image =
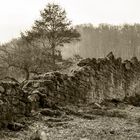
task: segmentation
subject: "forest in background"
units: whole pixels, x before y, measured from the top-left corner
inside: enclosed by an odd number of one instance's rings
[[[91,24],[85,24],[81,25],[77,25],[76,29],[78,30],[81,35],[81,41],[79,42],[74,42],[70,44],[66,45],[66,46],[63,50],[63,54],[65,58],[66,58],[73,55],[74,54],[78,54],[82,57],[85,58],[89,57],[91,58],[96,57],[94,58],[104,57],[110,52],[112,51],[117,57],[120,57],[124,59],[129,59],[134,56],[140,58],[140,24],[136,24],[132,25],[128,24],[121,25],[117,25],[101,24],[97,27]]]

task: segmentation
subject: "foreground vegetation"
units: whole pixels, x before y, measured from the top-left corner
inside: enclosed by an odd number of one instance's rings
[[[0,135],[1,139],[2,140],[34,140],[40,137],[43,137],[39,139],[41,140],[63,140],[61,139],[70,140],[91,140],[95,139],[99,140],[110,140],[108,139],[115,140],[113,139],[125,140],[129,139],[138,140],[140,139],[140,131],[139,127],[140,123],[140,116],[139,107],[135,107],[130,105],[120,104],[118,104],[118,107],[113,107],[113,104],[109,104],[111,105],[107,107],[107,106],[101,109],[94,105],[92,105],[84,107],[78,107],[78,108],[74,106],[65,107],[65,109],[61,110],[61,114],[58,118],[58,116],[49,116],[49,113],[47,116],[43,115],[40,113],[36,114],[34,117],[30,118],[26,118],[26,120],[22,121],[28,123],[28,126],[21,130],[17,132],[6,130],[1,131]],[[67,109],[67,111],[63,111]],[[45,137],[44,139],[42,138]]]

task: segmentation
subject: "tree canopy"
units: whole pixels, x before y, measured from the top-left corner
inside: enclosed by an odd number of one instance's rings
[[[65,43],[70,43],[70,42],[75,40],[79,40],[80,36],[79,32],[72,26],[71,21],[70,21],[67,19],[65,10],[62,9],[59,5],[55,4],[48,4],[44,10],[42,11],[41,12],[41,18],[38,20],[36,20],[33,26],[31,31],[26,32],[26,34],[27,38],[31,39],[35,37],[35,36],[41,39],[47,40],[48,46],[46,46],[50,48],[47,48],[51,50],[52,58],[52,62],[55,66],[55,58],[57,50],[57,46],[58,47],[64,46]]]

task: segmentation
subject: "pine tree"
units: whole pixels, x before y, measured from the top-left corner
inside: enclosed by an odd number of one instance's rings
[[[52,63],[55,68],[56,61],[55,63],[56,57],[57,47],[63,46],[66,43],[70,43],[70,42],[75,40],[79,40],[80,36],[80,35],[76,29],[72,27],[71,23],[72,22],[67,19],[65,10],[62,9],[59,5],[55,4],[48,4],[44,10],[42,11],[41,12],[41,18],[40,20],[36,20],[34,25],[32,28],[32,32],[37,34],[41,36],[43,38],[48,40],[48,43],[51,51],[52,57]]]

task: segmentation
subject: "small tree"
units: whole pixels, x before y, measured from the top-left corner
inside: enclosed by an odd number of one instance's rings
[[[59,5],[55,4],[48,4],[44,10],[42,11],[41,12],[41,18],[40,20],[36,20],[31,32],[28,32],[28,34],[35,33],[39,35],[40,35],[40,37],[48,40],[48,43],[51,50],[52,58],[52,63],[55,69],[55,67],[56,61],[55,63],[56,57],[57,48],[58,46],[62,46],[66,43],[70,43],[70,42],[75,40],[79,40],[80,36],[76,29],[75,29],[71,26],[71,22],[67,19],[65,10],[61,9],[61,8]]]
[[[50,62],[48,58],[47,57],[48,53],[47,55],[46,52],[44,56],[44,52],[41,48],[30,45],[27,41],[22,38],[23,39],[19,39],[13,40],[10,42],[6,44],[0,46],[0,61],[1,65],[0,66],[0,70],[1,74],[0,75],[0,79],[2,76],[2,78],[6,76],[12,75],[12,77],[19,78],[21,78],[21,73],[25,77],[25,80],[28,80],[30,76],[31,72],[33,74],[37,74],[46,71],[48,71],[50,66]],[[20,73],[20,74],[14,74],[18,72]],[[18,75],[18,77],[15,76]],[[4,75],[1,75],[2,74]]]

